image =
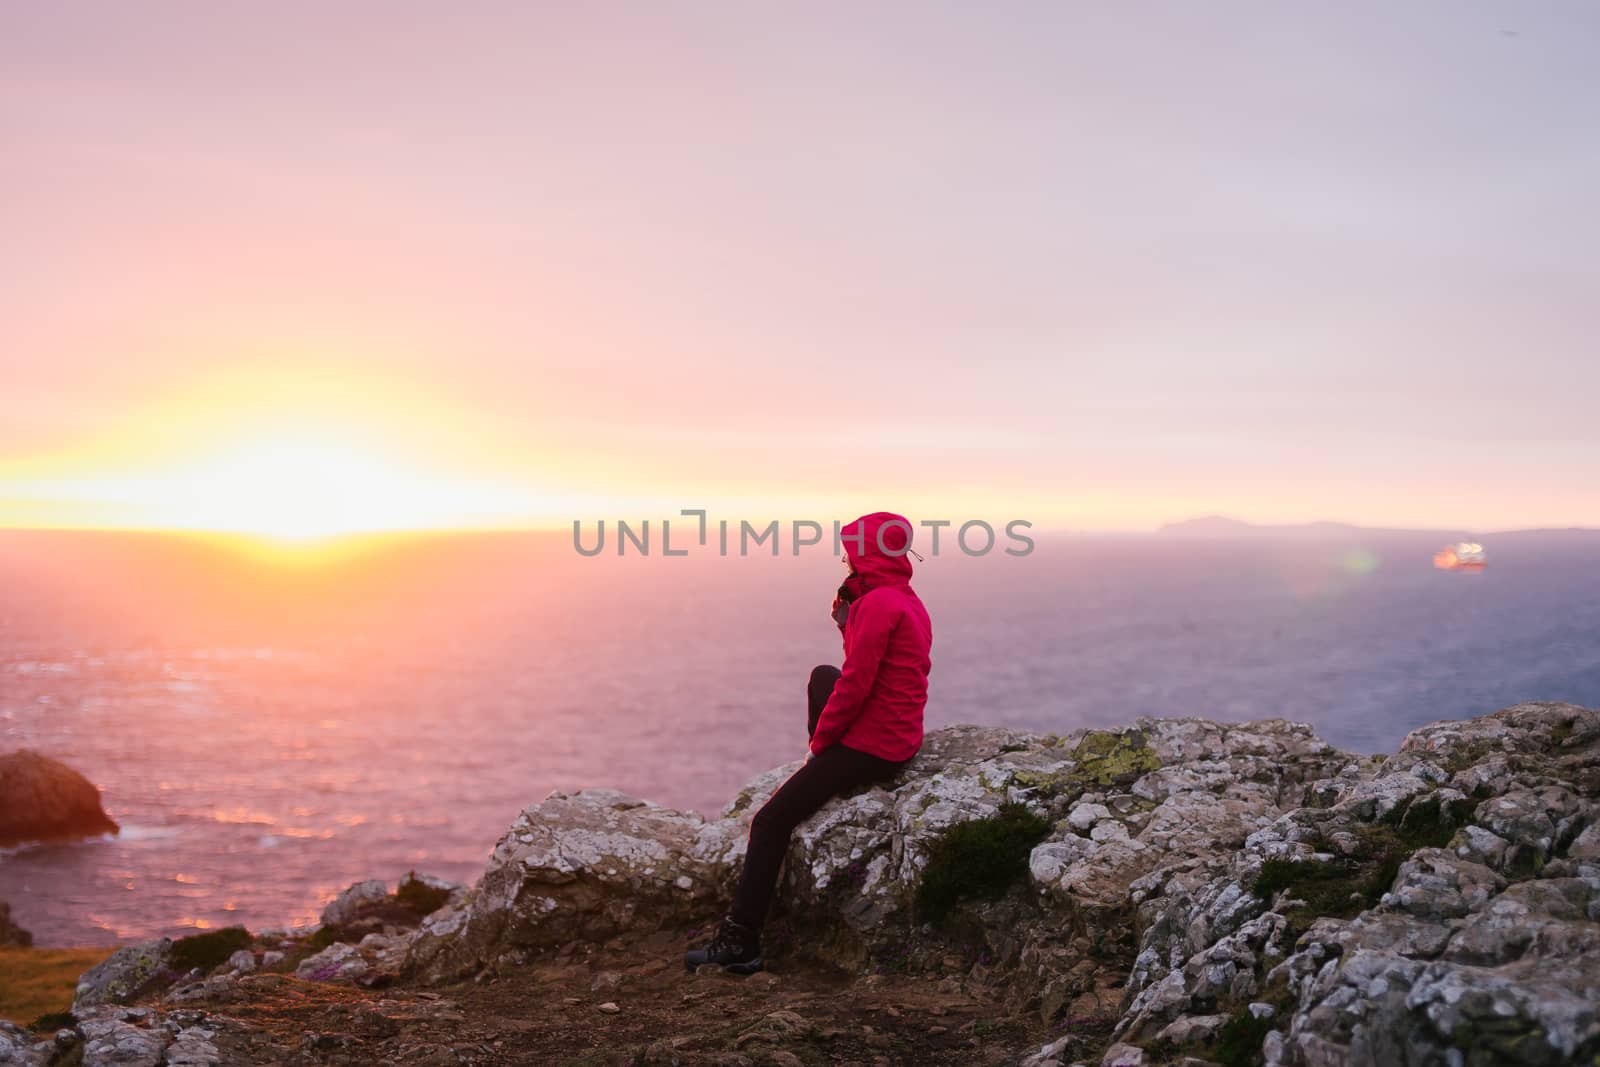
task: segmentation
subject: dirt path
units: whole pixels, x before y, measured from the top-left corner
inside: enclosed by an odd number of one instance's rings
[[[961,978],[913,975],[874,975],[858,978],[814,962],[791,960],[753,977],[685,973],[678,960],[689,939],[686,931],[665,931],[589,946],[575,944],[502,974],[431,989],[363,989],[302,981],[278,973],[246,976],[227,998],[189,1005],[205,1013],[225,1062],[244,1064],[503,1064],[507,1065],[746,1064],[970,1065],[1011,1063],[1055,1036],[1032,1018],[1002,1017],[999,989],[972,988]],[[1104,1045],[1104,1034],[1085,1032],[1085,1050]]]

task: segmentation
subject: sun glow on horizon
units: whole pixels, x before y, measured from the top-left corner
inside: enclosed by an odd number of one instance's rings
[[[378,457],[328,437],[302,433],[244,443],[182,475],[181,514],[172,516],[177,526],[238,532],[291,541],[304,541],[351,534],[408,529],[463,521],[459,489],[412,476]]]
[[[95,527],[237,534],[287,543],[307,543],[355,535],[494,527],[534,517],[549,503],[530,490],[497,482],[450,477],[410,469],[343,433],[298,429],[280,433],[259,434],[208,450],[205,458],[156,473],[129,476],[52,479],[21,487],[44,499],[73,501],[103,519],[82,524]]]
[[[914,466],[864,467],[836,480],[820,451],[803,481],[790,468],[768,475],[770,455],[731,448],[707,450],[700,439],[671,431],[614,439],[599,431],[582,435],[558,418],[512,419],[432,378],[376,375],[335,365],[251,363],[157,394],[33,452],[0,457],[0,528],[114,530],[225,535],[256,555],[328,559],[375,535],[570,529],[574,520],[676,521],[682,508],[707,508],[716,519],[824,521],[880,509],[885,502],[918,519],[1029,521],[1037,528],[1095,532],[1148,531],[1178,516],[1219,511],[1257,522],[1297,522],[1336,517],[1361,524],[1476,529],[1516,526],[1513,516],[1457,515],[1459,500],[1449,486],[1421,495],[1411,487],[1377,487],[1321,481],[1283,488],[1263,483],[1201,489],[1149,465],[1134,473],[1087,472],[1071,484],[927,476]]]

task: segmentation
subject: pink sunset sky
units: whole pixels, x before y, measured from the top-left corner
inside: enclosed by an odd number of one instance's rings
[[[699,508],[789,520],[889,507],[920,517],[1029,519],[1044,527],[1143,529],[1192,514],[1482,529],[1600,523],[1600,270],[1600,7],[1585,2],[1354,4],[232,4],[6,4],[0,21],[0,525],[327,531],[553,524]]]

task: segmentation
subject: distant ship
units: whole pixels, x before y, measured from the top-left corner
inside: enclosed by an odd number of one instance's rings
[[[1434,555],[1434,566],[1440,569],[1480,571],[1486,566],[1486,555],[1481,544],[1473,542],[1458,542],[1444,547]]]

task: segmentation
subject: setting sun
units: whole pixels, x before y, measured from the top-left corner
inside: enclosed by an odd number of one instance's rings
[[[418,528],[460,521],[456,488],[430,484],[330,436],[296,435],[247,442],[171,479],[171,524],[176,527],[233,531],[293,540],[304,540],[351,533]]]
[[[243,440],[162,478],[161,490],[149,498],[163,502],[148,518],[153,524],[171,528],[243,533],[290,541],[305,541],[352,534],[481,527],[529,513],[535,494],[512,487],[413,470],[345,433],[299,429]]]
[[[565,502],[559,493],[544,491],[535,465],[541,452],[524,442],[506,440],[464,411],[439,388],[349,370],[262,360],[159,393],[98,424],[78,439],[0,461],[0,525],[175,530],[232,533],[301,542],[361,533],[484,528],[537,522]]]
[[[39,480],[31,485],[41,496],[77,502],[98,519],[85,525],[238,533],[289,541],[306,541],[350,534],[485,527],[533,514],[540,498],[523,488],[411,469],[379,447],[345,432],[296,427],[279,433],[265,432],[216,444],[193,444],[189,452],[203,458],[173,461],[129,472],[119,471]]]

